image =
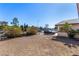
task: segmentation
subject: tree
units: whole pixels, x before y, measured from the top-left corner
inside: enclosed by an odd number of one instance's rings
[[[45,24],[45,26],[44,31],[48,31],[48,29],[49,25],[47,24]]]
[[[72,29],[72,25],[67,23],[65,23],[62,28],[63,31],[66,32],[69,38],[74,38],[75,34],[76,34],[75,30]]]
[[[28,23],[27,25],[25,24],[24,24],[24,30],[25,32],[28,27]]]
[[[47,24],[45,24],[45,28],[48,28],[50,26]]]
[[[20,27],[23,32],[24,30],[24,26],[22,24]]]
[[[18,26],[19,24],[18,18],[14,17],[12,22],[10,23],[13,24],[14,26]]]
[[[72,25],[66,22],[62,27],[62,30],[65,32],[69,33],[70,30],[71,32],[72,26]]]
[[[25,24],[20,26],[22,31],[27,31],[28,25]]]
[[[38,29],[39,32],[43,31],[43,27],[40,26]]]

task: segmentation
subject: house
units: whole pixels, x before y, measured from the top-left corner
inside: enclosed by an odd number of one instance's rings
[[[8,22],[4,21],[0,21],[0,26],[4,26],[8,24]]]
[[[55,28],[58,32],[58,36],[68,37],[67,33],[62,31],[60,30],[62,30],[62,26],[66,23],[71,24],[69,25],[73,25],[70,27],[74,30],[79,30],[79,19],[71,19],[69,20],[65,20],[60,22],[55,25]],[[79,38],[79,36],[78,34],[76,38]],[[75,34],[75,36],[76,36],[76,35]]]
[[[72,25],[72,29],[77,30],[79,30],[79,19],[71,19],[69,20],[65,20],[60,22],[55,25],[57,31],[60,31],[63,24],[67,23]]]
[[[0,40],[3,40],[7,38],[5,35],[5,33],[1,28],[0,31]],[[5,26],[9,23],[5,21],[0,21],[0,26]]]

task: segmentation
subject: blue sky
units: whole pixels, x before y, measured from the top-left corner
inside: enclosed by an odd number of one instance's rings
[[[9,23],[10,25],[10,23],[14,17],[17,17],[19,21],[20,24],[24,24],[25,23],[29,25],[42,26],[43,26],[44,28],[45,24],[49,24],[49,27],[54,27],[55,24],[63,20],[67,20],[65,19],[69,20],[68,19],[78,18],[76,6],[76,4],[75,4],[71,3],[73,4],[69,3],[71,4],[66,3],[60,4],[62,3],[58,4],[54,3],[56,4],[52,3],[51,4],[49,3],[46,4],[42,3],[37,4],[39,3],[36,4],[32,3],[24,3],[26,4],[22,3],[24,4],[20,3],[16,3],[12,4],[14,3],[5,4],[1,3],[3,4],[0,3],[0,21],[5,20],[3,21],[8,21]]]

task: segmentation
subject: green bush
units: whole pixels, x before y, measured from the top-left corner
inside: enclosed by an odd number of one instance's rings
[[[9,26],[5,28],[6,34],[6,35],[8,38],[12,38],[21,36],[21,29],[18,27],[13,26]]]
[[[3,26],[0,26],[0,30],[4,29],[3,28]]]
[[[38,31],[37,28],[32,26],[33,27],[28,27],[27,30],[27,34],[25,35],[35,35],[37,32]]]
[[[76,33],[76,31],[74,30],[70,30],[68,34],[69,39],[70,38],[74,38],[74,37]]]
[[[77,33],[75,34],[79,34],[79,30],[74,31]]]

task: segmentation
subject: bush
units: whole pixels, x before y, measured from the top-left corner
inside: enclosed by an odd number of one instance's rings
[[[12,38],[21,36],[21,29],[18,27],[12,26],[8,26],[6,29],[6,35],[8,38]]]
[[[37,28],[32,26],[33,27],[28,27],[27,30],[27,34],[25,35],[35,35],[37,32],[38,31]]]
[[[0,26],[0,30],[1,30],[5,27],[2,26]]]
[[[74,38],[74,37],[76,33],[76,31],[74,30],[70,30],[68,34],[69,39],[70,38]]]
[[[79,30],[74,31],[77,33],[75,34],[79,34]]]

